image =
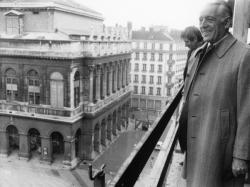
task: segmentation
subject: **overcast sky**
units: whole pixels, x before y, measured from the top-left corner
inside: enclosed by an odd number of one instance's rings
[[[121,25],[126,26],[127,21],[132,21],[133,27],[137,29],[143,26],[147,27],[153,25],[164,25],[168,26],[172,28],[182,29],[187,26],[194,25],[198,26],[198,17],[201,9],[205,3],[212,1],[213,0],[74,0],[86,6],[103,14],[105,21],[105,25],[113,26],[117,23]]]

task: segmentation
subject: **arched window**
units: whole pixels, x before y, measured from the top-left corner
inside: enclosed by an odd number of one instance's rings
[[[28,81],[28,96],[29,104],[40,104],[40,85],[38,73],[34,70],[30,70],[27,75]]]
[[[63,77],[59,72],[55,72],[51,74],[50,79],[50,101],[52,106],[55,107],[62,107],[65,105],[63,104],[64,98],[64,92]]]
[[[6,100],[8,101],[12,101],[17,100],[18,94],[18,87],[17,82],[16,71],[14,69],[10,68],[8,69],[7,69],[5,73],[6,81]]]
[[[74,103],[75,107],[79,106],[80,100],[80,73],[77,71],[74,76]]]

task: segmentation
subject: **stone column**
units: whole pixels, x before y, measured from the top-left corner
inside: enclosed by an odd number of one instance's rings
[[[103,120],[101,124],[101,145],[106,146],[106,142],[107,132],[107,126],[106,121]]]
[[[124,88],[126,83],[126,82],[125,79],[126,81],[125,77],[126,73],[125,62],[122,62],[122,88]]]
[[[28,135],[23,133],[19,133],[19,158],[28,159],[29,159],[30,155],[30,148],[29,139]]]
[[[121,110],[119,109],[117,113],[117,128],[120,132],[121,130],[121,125],[122,121],[121,116]]]
[[[42,161],[51,163],[52,161],[52,147],[51,147],[52,145],[50,137],[41,137],[41,159]]]
[[[73,162],[77,163],[76,162],[75,151],[75,139],[73,136],[72,138],[64,141],[64,159],[63,164],[71,166],[75,164]]]
[[[95,67],[92,65],[90,66],[88,66],[89,72],[89,102],[92,103],[93,103],[93,91],[94,87],[93,89],[94,81],[94,71]]]
[[[112,95],[113,91],[113,72],[112,65],[110,65],[109,68],[109,95]]]
[[[113,137],[112,136],[112,119],[110,116],[107,121],[107,139],[111,141],[112,141]]]
[[[115,137],[117,134],[117,114],[114,116],[113,114],[112,125],[112,133]]]
[[[129,72],[130,74],[129,63],[130,63],[129,60],[126,62],[126,85],[129,85]]]
[[[102,97],[103,99],[106,98],[107,94],[107,69],[106,64],[103,69],[103,81],[102,79],[103,83],[103,92],[101,93],[103,93]]]
[[[112,90],[114,94],[117,90],[117,73],[118,75],[117,71],[117,67],[116,66],[118,65],[114,64],[113,67],[113,90]]]
[[[126,125],[126,110],[125,112],[126,108],[125,103],[122,108],[122,114],[121,112],[122,120],[122,126],[125,127]]]
[[[120,63],[119,68],[119,89],[123,88],[122,87],[122,83],[123,79],[122,80],[123,74],[122,67],[122,63]]]
[[[82,138],[83,152],[83,159],[89,160],[93,160],[94,158],[93,143],[93,133],[90,129],[89,131],[83,132]]]
[[[76,71],[75,70],[71,70],[70,74],[69,75],[69,83],[70,89],[69,90],[70,94],[69,92],[70,102],[70,107],[73,108],[74,108],[74,102],[75,98],[73,97],[75,97],[74,88],[74,75]]]
[[[0,156],[4,156],[4,157],[8,155],[8,151],[9,143],[8,135],[6,131],[0,131]]]
[[[117,66],[117,90],[120,90],[120,84],[121,78],[120,74],[121,74],[120,68],[120,64],[118,61]]]
[[[95,87],[96,91],[96,101],[99,101],[100,99],[100,95],[101,83],[100,85],[101,81],[100,79],[101,77],[101,71],[100,66],[97,67],[96,76],[95,74],[96,78],[96,89]]]

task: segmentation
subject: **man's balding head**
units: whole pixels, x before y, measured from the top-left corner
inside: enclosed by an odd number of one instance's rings
[[[220,39],[228,33],[229,28],[231,25],[232,16],[232,12],[230,7],[227,3],[223,1],[218,1],[220,2],[209,3],[202,11],[199,18],[200,22],[200,28],[204,41],[208,41],[209,42],[214,43]]]

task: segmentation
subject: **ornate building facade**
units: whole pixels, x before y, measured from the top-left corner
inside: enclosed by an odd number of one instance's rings
[[[0,19],[4,26],[0,26],[0,148],[0,154],[6,156],[17,153],[18,157],[29,159],[37,155],[42,161],[50,162],[58,158],[62,159],[64,164],[74,165],[78,159],[92,160],[112,142],[127,126],[130,100],[129,71],[130,53],[129,31],[124,27],[104,28],[102,15],[94,11],[67,0],[42,0],[38,2],[33,2],[26,0],[15,1],[3,0],[0,4]]]

